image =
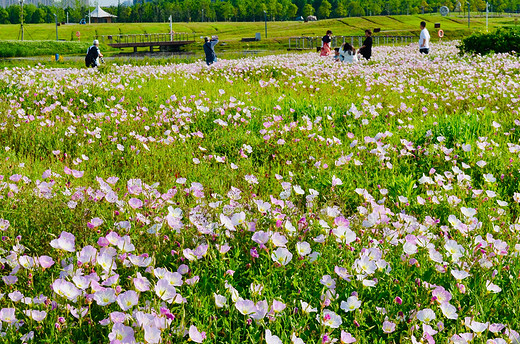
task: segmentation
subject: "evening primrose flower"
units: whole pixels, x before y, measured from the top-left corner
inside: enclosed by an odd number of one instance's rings
[[[474,320],[470,317],[466,317],[464,321],[465,326],[469,328],[474,332],[479,334],[487,330],[489,326],[489,322],[484,323],[478,322]]]
[[[444,316],[449,319],[457,319],[458,317],[457,311],[456,307],[452,305],[448,302],[443,302],[442,304],[441,302],[440,308]]]
[[[134,332],[134,331],[131,327],[123,325],[124,324],[114,324],[114,325],[111,332],[109,333],[108,338],[111,341],[117,341],[122,344],[131,344],[135,343]]]
[[[305,344],[305,343],[302,339],[297,337],[295,333],[293,332],[291,335],[291,340],[292,344]]]
[[[147,343],[152,344],[156,344],[161,342],[161,330],[152,324],[144,326],[144,338],[146,342]]]
[[[240,299],[242,300],[238,300],[235,304],[236,309],[242,314],[244,315],[248,315],[252,314],[257,311],[257,309],[254,302],[250,300],[246,300]]]
[[[17,321],[15,314],[15,309],[13,308],[2,308],[0,311],[0,320],[5,323],[11,324]]]
[[[349,297],[345,303],[345,301],[341,301],[340,308],[344,310],[345,312],[349,312],[353,311],[357,309],[361,306],[362,302],[358,299],[358,297],[354,295]]]
[[[336,282],[334,278],[333,278],[329,275],[324,275],[320,281],[320,283],[330,289],[334,289],[336,285]]]
[[[142,273],[137,272],[137,274],[135,278],[133,278],[133,282],[136,290],[142,292],[144,292],[150,290],[150,284],[149,280],[145,277],[140,274]]]
[[[341,332],[340,343],[343,344],[349,344],[353,343],[357,341],[355,337],[354,337],[349,333],[342,330]]]
[[[322,325],[333,328],[337,328],[342,324],[342,320],[341,317],[334,312],[330,310],[326,309],[324,309],[321,315],[317,315],[317,319]]]
[[[93,298],[96,302],[97,304],[101,306],[105,306],[112,303],[116,301],[116,299],[115,290],[111,288],[102,288],[104,289],[98,291],[94,293]]]
[[[120,307],[123,311],[126,311],[138,304],[139,298],[136,292],[132,290],[130,290],[125,292],[118,295],[117,298],[117,302]]]
[[[215,301],[216,307],[218,308],[222,308],[226,306],[227,306],[227,298],[224,296],[214,293],[213,293]]]
[[[269,329],[266,329],[265,334],[265,339],[267,344],[283,344],[283,343],[280,338],[275,335],[273,335]]]
[[[281,247],[278,248],[278,249],[273,252],[272,252],[271,256],[272,260],[278,263],[283,266],[287,265],[291,260],[293,256],[291,252],[285,248]]]
[[[300,301],[301,308],[303,312],[308,314],[313,312],[317,312],[317,308],[313,308],[310,304],[301,300]]]
[[[301,242],[298,242],[296,245],[296,250],[298,255],[302,257],[303,257],[311,253],[311,251],[312,251],[309,243],[305,241]]]
[[[10,222],[8,220],[2,219],[0,217],[0,231],[6,231],[10,226]]]
[[[154,289],[157,296],[159,297],[164,301],[169,302],[167,303],[172,303],[176,297],[177,292],[176,291],[175,287],[170,284],[169,281],[163,278],[158,281]]]
[[[202,343],[206,337],[206,336],[205,332],[200,332],[195,325],[191,325],[188,332],[189,334],[189,339],[194,342],[197,343]]]
[[[436,316],[432,309],[427,308],[419,311],[418,311],[416,315],[417,319],[424,323],[428,323],[436,319]]]
[[[498,285],[494,284],[490,281],[486,281],[486,288],[488,292],[495,293],[500,293],[502,290]]]
[[[396,324],[393,322],[386,320],[385,320],[382,325],[382,328],[383,332],[389,334],[394,332],[396,327]]]
[[[459,282],[468,277],[472,275],[471,274],[467,272],[462,270],[457,270],[453,269],[452,268],[451,273],[456,280],[459,281]]]
[[[53,239],[50,243],[50,245],[54,248],[63,250],[69,252],[74,252],[75,250],[75,236],[72,234],[65,231],[64,232],[63,230],[58,239]]]
[[[81,295],[81,291],[73,284],[65,280],[61,279],[58,279],[53,282],[52,287],[54,291],[55,292],[59,295],[66,298],[71,301],[76,302],[77,298]]]

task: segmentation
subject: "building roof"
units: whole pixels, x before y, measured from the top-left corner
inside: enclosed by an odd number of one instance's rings
[[[93,18],[101,18],[118,17],[105,11],[99,7],[99,5],[90,13],[90,17]]]

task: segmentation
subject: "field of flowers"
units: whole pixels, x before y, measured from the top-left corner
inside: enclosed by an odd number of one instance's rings
[[[111,66],[97,71],[84,69],[14,68],[0,70],[0,301],[0,343],[296,343],[520,343],[520,187],[520,62],[516,56],[460,57],[452,42],[435,45],[430,56],[420,56],[414,47],[378,47],[371,62],[354,65],[339,64],[310,53],[222,61],[210,68],[200,63],[159,66]]]

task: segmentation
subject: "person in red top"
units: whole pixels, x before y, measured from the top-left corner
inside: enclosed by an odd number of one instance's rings
[[[331,48],[330,44],[332,40],[331,38],[332,36],[332,31],[330,30],[328,30],[326,34],[322,39],[322,46],[320,56],[329,56],[331,52]]]

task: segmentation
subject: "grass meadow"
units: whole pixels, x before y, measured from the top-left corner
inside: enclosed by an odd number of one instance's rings
[[[375,47],[372,61],[348,65],[310,53],[221,60],[209,68],[203,62],[151,65],[112,64],[99,69],[61,68],[48,64],[0,69],[0,341],[8,343],[321,343],[519,343],[520,162],[520,63],[515,55],[459,56],[454,42],[433,44],[430,56],[419,55],[416,46]]]

